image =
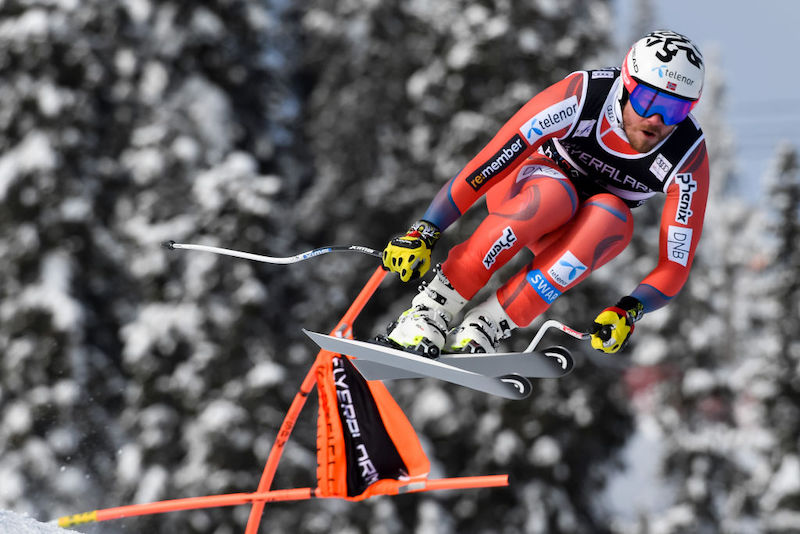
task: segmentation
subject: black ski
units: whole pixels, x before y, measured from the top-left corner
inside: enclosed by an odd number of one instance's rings
[[[349,355],[356,359],[352,362],[358,367],[362,363],[379,365],[376,369],[384,371],[391,370],[394,374],[411,373],[410,377],[427,377],[434,378],[505,398],[519,400],[528,397],[532,390],[531,381],[517,373],[510,373],[495,377],[496,373],[484,374],[445,363],[437,359],[430,359],[411,353],[372,343],[335,337],[303,330],[313,341],[323,349],[331,352]]]
[[[458,355],[452,354],[444,354],[436,360],[451,366],[481,374],[496,377],[513,374],[534,378],[558,378],[569,374],[574,366],[573,358],[567,349],[558,346],[530,352]],[[403,368],[393,367],[386,364],[368,360],[355,360],[354,364],[364,377],[369,380],[385,380],[419,378],[425,376]]]

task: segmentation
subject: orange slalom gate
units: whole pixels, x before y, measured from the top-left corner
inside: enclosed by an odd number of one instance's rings
[[[430,491],[508,486],[508,475],[496,475],[433,479],[427,479],[427,459],[419,448],[418,455],[413,452],[414,447],[420,447],[415,433],[411,440],[406,436],[403,441],[403,453],[396,451],[399,461],[401,466],[413,472],[408,477],[384,478],[370,483],[367,487],[353,490],[349,481],[323,487],[274,490],[270,489],[285,446],[309,395],[322,375],[318,371],[324,367],[328,370],[330,360],[342,356],[321,349],[291,403],[269,454],[256,491],[251,493],[238,493],[176,499],[104,509],[62,517],[55,521],[60,527],[70,527],[82,524],[130,517],[204,508],[246,505],[252,506],[244,534],[257,534],[261,521],[265,504],[269,502],[295,501],[316,498],[337,498],[356,501],[379,495],[394,495]],[[385,278],[386,272],[379,266],[330,335],[352,338],[352,324]],[[368,395],[382,403],[378,408],[379,415],[391,415],[397,420],[384,423],[387,437],[392,438],[392,426],[404,431],[412,429],[381,382],[367,383]],[[318,469],[318,478],[321,483],[321,473],[341,473],[343,467],[320,465]],[[325,455],[325,461],[347,461],[346,453],[339,449],[335,454]],[[328,440],[345,438],[344,429],[340,427],[324,439]],[[326,420],[327,425],[340,425],[334,417]],[[359,443],[359,452],[368,450]],[[404,462],[413,462],[416,466],[407,466]],[[410,448],[412,453],[405,452]]]

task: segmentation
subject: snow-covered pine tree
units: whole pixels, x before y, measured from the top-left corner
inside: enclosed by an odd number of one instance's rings
[[[289,285],[276,271],[201,254],[169,253],[158,246],[163,239],[198,240],[253,250],[292,250],[295,237],[283,207],[293,204],[306,153],[298,138],[299,103],[293,85],[297,45],[289,8],[280,2],[87,2],[4,2],[1,7],[0,56],[5,80],[0,95],[0,244],[3,260],[0,281],[0,472],[3,476],[0,506],[44,518],[133,502],[255,488],[269,446],[298,379],[288,381],[308,363],[292,361],[284,305]],[[131,529],[152,532],[235,532],[245,520],[228,511],[170,515],[130,522]],[[304,483],[314,478],[301,454]],[[295,463],[290,456],[285,466],[291,474]],[[304,452],[313,459],[313,441]]]
[[[761,493],[756,500],[765,531],[787,533],[795,529],[800,512],[800,458],[797,451],[797,436],[800,431],[800,380],[797,373],[800,368],[800,344],[797,334],[800,329],[800,281],[798,277],[800,270],[800,160],[797,147],[783,142],[778,148],[765,182],[768,215],[766,226],[770,240],[770,253],[762,275],[766,278],[762,285],[766,305],[762,306],[764,327],[762,335],[753,341],[752,350],[763,359],[760,384],[767,387],[761,390],[763,417],[759,422],[769,432],[771,449],[762,456],[772,472],[759,478]]]
[[[654,379],[647,388],[640,385],[638,422],[647,428],[658,447],[654,450],[662,479],[656,481],[663,489],[657,510],[643,510],[635,526],[620,527],[618,532],[715,532],[752,519],[750,495],[744,482],[753,475],[751,467],[737,457],[737,443],[758,450],[757,440],[739,428],[739,410],[749,402],[741,383],[742,372],[752,365],[754,355],[747,348],[753,333],[753,322],[757,315],[750,304],[760,299],[752,281],[761,275],[763,256],[759,253],[762,234],[758,208],[738,193],[736,182],[742,171],[733,166],[735,146],[724,120],[725,82],[719,75],[719,52],[713,49],[706,50],[707,77],[698,117],[705,133],[710,162],[712,185],[701,242],[687,286],[669,307],[643,321],[637,333],[637,359]]]

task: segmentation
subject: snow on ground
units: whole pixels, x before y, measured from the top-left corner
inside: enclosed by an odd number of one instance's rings
[[[63,529],[56,526],[40,522],[34,519],[27,517],[8,511],[0,510],[0,534],[67,534],[69,533],[80,534],[72,530]]]

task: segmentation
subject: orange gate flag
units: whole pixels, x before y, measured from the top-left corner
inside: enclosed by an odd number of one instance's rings
[[[284,501],[295,501],[316,498],[337,498],[356,501],[379,495],[393,495],[441,490],[454,490],[508,486],[508,475],[471,476],[428,480],[429,463],[415,431],[384,385],[377,381],[365,381],[347,357],[321,350],[304,379],[288,410],[270,452],[257,489],[253,492],[183,498],[115,507],[61,517],[54,521],[61,527],[70,527],[88,523],[152,514],[216,507],[244,505],[252,506],[244,534],[257,534],[265,504]],[[283,451],[304,405],[315,385],[318,387],[319,406],[317,442],[318,449],[317,488],[270,489]],[[352,323],[380,284],[386,273],[379,266],[332,333],[352,338]]]
[[[317,484],[319,496],[359,500],[375,495],[390,493],[395,486],[407,486],[410,482],[425,480],[431,466],[422,448],[416,433],[404,414],[381,382],[364,380],[347,357],[332,354],[317,365],[317,382],[319,405],[317,424]]]

